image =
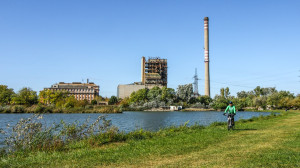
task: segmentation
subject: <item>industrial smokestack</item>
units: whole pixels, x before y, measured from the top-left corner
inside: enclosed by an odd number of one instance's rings
[[[141,62],[141,81],[144,86],[145,83],[145,58],[143,55]]]
[[[210,98],[210,81],[209,64],[209,26],[208,21],[209,21],[208,17],[205,17],[204,20],[204,54],[205,70],[205,95],[209,96]]]

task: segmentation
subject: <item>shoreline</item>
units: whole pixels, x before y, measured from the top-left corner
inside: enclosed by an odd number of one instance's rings
[[[181,110],[174,110],[159,108],[144,109],[142,108],[125,108],[117,105],[97,106],[92,106],[92,105],[84,107],[65,108],[61,107],[57,107],[41,105],[28,106],[22,105],[11,105],[9,106],[0,106],[0,114],[10,114],[31,113],[42,113],[40,114],[57,113],[69,114],[76,113],[80,114],[83,113],[93,113],[97,114],[97,113],[101,114],[116,113],[122,113],[126,111],[135,111],[156,112],[174,112],[178,111],[185,112],[198,112],[196,111],[202,112],[217,111],[221,112],[225,110],[218,109],[216,110],[211,108],[207,109],[203,108],[185,108]],[[280,109],[270,110],[259,110],[252,108],[254,109],[245,109],[238,111],[237,109],[237,112],[249,111],[256,112],[286,112],[286,111],[286,110]],[[290,111],[297,111],[295,110],[287,110],[288,113]]]
[[[227,158],[222,157],[223,154],[228,152],[237,162],[230,162],[230,167],[244,167],[250,163],[255,167],[275,167],[280,165],[286,156],[287,152],[297,160],[291,160],[287,166],[292,167],[298,164],[299,155],[297,155],[297,151],[290,150],[290,147],[297,147],[299,143],[296,139],[297,134],[291,134],[295,129],[299,130],[299,110],[295,113],[263,116],[236,122],[236,130],[231,131],[227,131],[226,126],[226,122],[212,124],[204,127],[198,126],[184,126],[167,128],[154,132],[139,130],[126,135],[110,134],[111,141],[97,144],[95,141],[101,141],[101,139],[86,140],[75,142],[67,146],[65,150],[59,151],[32,151],[18,153],[18,157],[11,155],[2,156],[0,163],[3,167],[29,167],[38,165],[45,167],[138,167],[150,167],[154,165],[165,167],[172,165],[182,167],[194,164],[204,167],[208,161],[217,166],[222,166]],[[249,145],[262,150],[252,151]],[[268,157],[273,157],[277,158],[270,162]],[[234,143],[228,144],[228,140],[234,141]],[[274,132],[278,136],[274,140]],[[237,144],[239,148],[232,150]],[[266,142],[272,146],[265,146]],[[280,144],[280,148],[276,145],[271,144]],[[237,159],[243,156],[243,160]],[[126,138],[118,139],[119,136]],[[284,141],[287,136],[290,137]],[[259,157],[256,155],[259,151]],[[217,156],[218,159],[212,159]],[[225,159],[220,162],[219,159]],[[240,136],[245,134],[248,136]],[[38,155],[38,159],[32,159],[37,157]],[[82,156],[75,160],[78,156]],[[208,160],[205,158],[213,158]]]

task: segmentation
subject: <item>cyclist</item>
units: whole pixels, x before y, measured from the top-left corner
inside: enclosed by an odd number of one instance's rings
[[[232,116],[233,114],[232,118],[232,122],[234,126],[234,115],[236,115],[235,105],[234,107],[232,101],[230,101],[229,104],[225,110],[224,114],[222,115],[226,115],[227,110],[229,115],[231,114]]]

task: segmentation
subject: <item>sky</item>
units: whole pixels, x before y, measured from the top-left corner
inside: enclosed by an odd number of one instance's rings
[[[256,86],[267,87],[275,87],[279,90],[287,90],[296,94],[300,94],[300,0],[244,0],[120,0],[42,0],[0,0],[0,84],[7,85],[17,91],[24,87],[30,87],[37,92],[58,82],[81,82],[87,79],[100,85],[100,95],[109,97],[117,94],[117,84],[128,84],[141,80],[141,57],[159,57],[168,59],[168,87],[176,89],[178,85],[192,83],[196,67],[198,71],[200,94],[204,95],[204,17],[209,17],[211,96],[218,95],[221,87],[229,87],[232,95],[242,90],[246,91],[253,90]]]

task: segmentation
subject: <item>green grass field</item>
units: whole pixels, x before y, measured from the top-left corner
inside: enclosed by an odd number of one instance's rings
[[[219,124],[215,124],[205,128],[197,127],[193,128],[173,129],[171,128],[164,132],[153,137],[140,140],[128,140],[124,142],[117,142],[99,146],[91,146],[87,145],[86,141],[81,141],[71,145],[64,151],[22,153],[1,157],[0,167],[300,167],[300,112],[294,111],[285,115],[281,115],[276,117],[263,117],[250,121],[236,122],[236,130],[232,131],[228,131],[225,125]]]

